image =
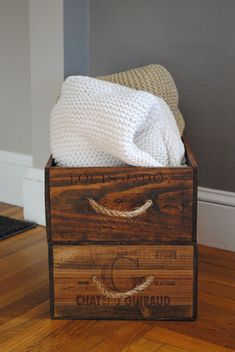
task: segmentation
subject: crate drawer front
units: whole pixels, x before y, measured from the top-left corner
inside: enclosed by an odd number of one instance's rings
[[[193,174],[191,168],[162,169],[164,170],[148,169],[139,171],[135,168],[118,169],[114,172],[109,170],[90,174],[89,169],[82,170],[73,168],[61,170],[51,169],[50,186],[50,240],[54,241],[92,243],[90,242],[123,243],[150,243],[154,242],[171,243],[191,242],[195,233],[193,226],[194,221],[195,205],[193,194]],[[100,205],[110,210],[117,210],[122,212],[130,211],[145,204],[149,199],[153,204],[143,213],[133,218],[123,218],[103,214],[93,209],[88,200],[90,197]]]
[[[195,251],[194,246],[150,245],[141,246],[133,245],[104,246],[88,245],[79,246],[69,245],[54,245],[52,250],[53,268],[53,281],[54,289],[52,315],[56,318],[79,319],[139,319],[174,320],[195,319],[195,304],[194,300],[195,294]]]

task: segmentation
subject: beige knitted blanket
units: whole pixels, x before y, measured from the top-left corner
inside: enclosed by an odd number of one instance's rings
[[[102,76],[97,77],[97,78],[108,81],[135,89],[145,91],[157,96],[163,98],[170,108],[174,116],[181,135],[183,134],[185,125],[184,119],[178,107],[178,100],[179,102],[178,92],[174,80],[170,74],[163,66],[155,64],[141,67],[118,73],[110,75]]]

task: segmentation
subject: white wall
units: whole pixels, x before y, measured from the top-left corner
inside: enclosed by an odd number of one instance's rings
[[[12,151],[17,153],[32,154],[32,126],[30,106],[30,69],[29,46],[29,25],[28,0],[1,0],[0,3],[0,150]]]
[[[63,62],[63,0],[0,0],[0,121],[1,125],[0,132],[0,150],[33,156],[33,163],[35,167],[43,168],[49,155],[49,118],[50,112],[59,94],[64,75]]]
[[[61,85],[63,81],[64,73],[63,66],[63,0],[30,0],[29,4],[30,32],[30,55],[31,77],[31,95],[32,119],[33,161],[34,167],[43,168],[49,156],[49,118],[51,110],[60,93]]]
[[[49,144],[49,120],[50,112],[59,94],[64,75],[63,71],[63,0],[0,0],[0,201],[27,207],[26,214],[34,211],[38,215],[37,204],[43,204],[43,168],[49,156],[50,151]],[[32,197],[35,202],[27,202]],[[39,222],[44,218],[42,213]],[[41,187],[39,193],[37,186]]]

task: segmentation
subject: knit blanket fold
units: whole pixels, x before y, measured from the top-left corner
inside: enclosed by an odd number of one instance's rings
[[[179,99],[178,91],[175,83],[173,78],[170,73],[166,68],[161,65],[157,64],[151,64],[149,65],[130,69],[127,71],[125,71],[97,77],[97,78],[114,83],[122,85],[129,87],[133,89],[145,91],[150,93],[156,96],[163,98],[170,108],[176,120],[177,125],[182,137],[184,131],[185,125],[184,119],[178,107]]]
[[[123,166],[128,165],[152,167],[165,166],[181,166],[184,158],[184,146],[172,112],[163,99],[143,91],[139,91],[116,84],[84,76],[69,76],[63,84],[61,95],[51,112],[50,129],[51,150],[53,157],[58,164],[65,166],[80,167]]]

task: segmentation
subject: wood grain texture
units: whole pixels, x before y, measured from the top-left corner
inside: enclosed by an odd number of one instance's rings
[[[235,350],[235,253],[199,245],[199,301],[198,318],[196,322],[111,321],[93,320],[73,321],[57,320],[51,321],[49,313],[47,254],[46,231],[42,226],[0,242],[0,339],[0,350],[4,352],[69,352],[73,351],[90,352],[146,352],[158,351],[165,352],[230,352]],[[2,215],[23,218],[21,209],[7,205],[0,204],[0,211]]]
[[[46,167],[46,196],[48,239],[55,242],[90,243],[102,242],[107,243],[190,243],[196,240],[196,220],[197,166],[187,142],[186,146],[188,166],[176,168],[149,168],[137,167],[107,168],[78,168],[54,167],[51,157]],[[100,205],[109,209],[123,211],[130,211],[144,204],[150,198],[153,204],[145,213],[135,218],[127,219],[112,217],[95,212],[88,202],[88,198],[94,198]]]
[[[56,318],[91,319],[133,319],[172,320],[195,319],[194,302],[194,246],[171,246],[145,245],[113,246],[109,245],[103,246],[89,245],[79,246],[67,245],[69,246],[55,245],[53,249],[54,282],[54,313]],[[98,277],[106,289],[116,292],[125,292],[134,288],[145,281],[148,276],[154,276],[154,282],[144,290],[133,296],[119,299],[108,298],[103,295],[92,282],[93,274]]]

